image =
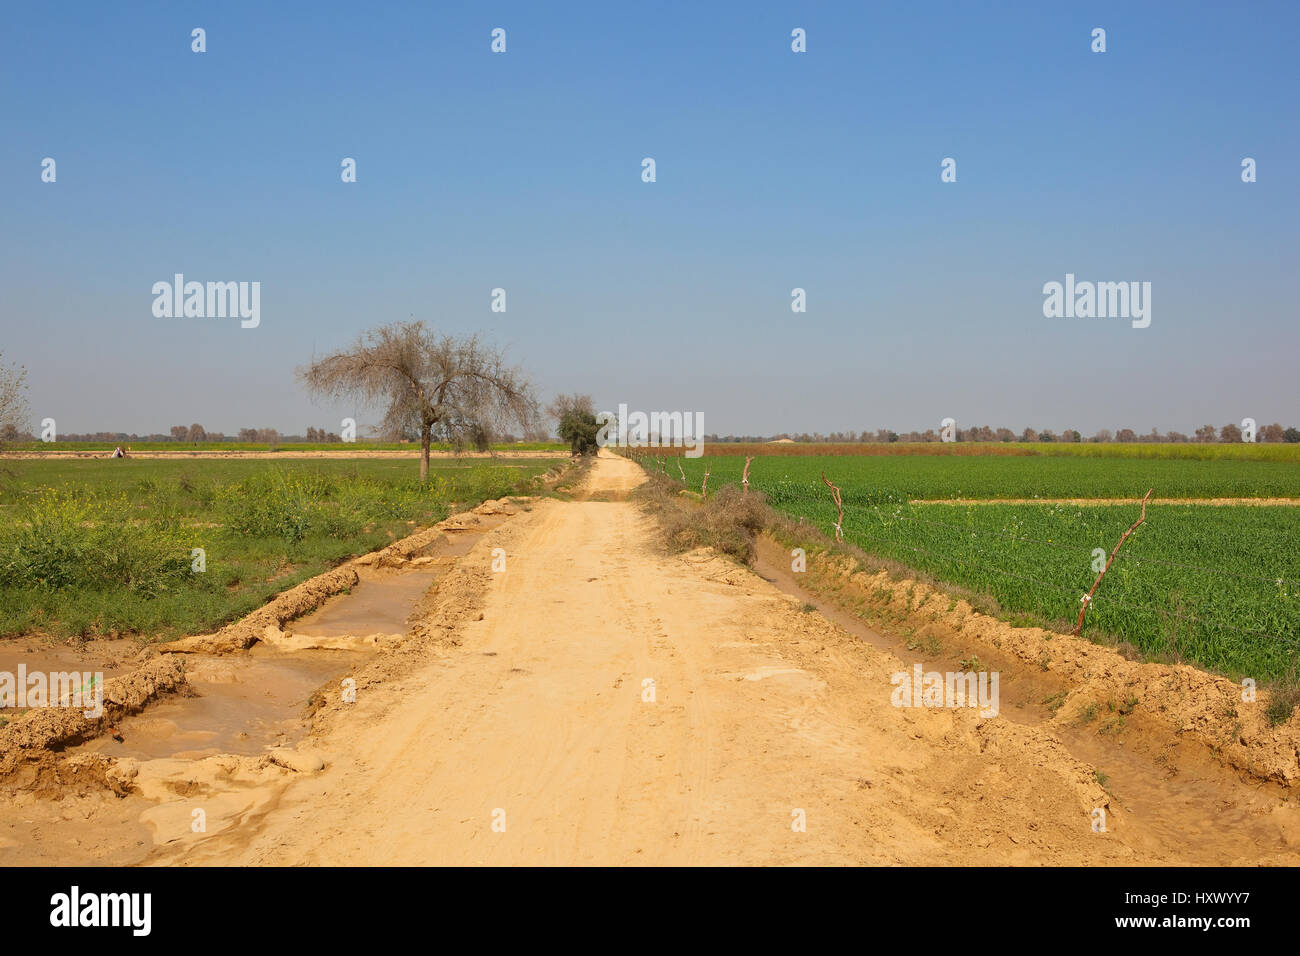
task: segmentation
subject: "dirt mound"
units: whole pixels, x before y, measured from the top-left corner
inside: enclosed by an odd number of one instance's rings
[[[124,717],[138,713],[159,696],[183,691],[186,679],[183,660],[173,658],[157,658],[128,674],[106,680],[103,689],[103,713],[97,717],[86,717],[84,709],[65,707],[33,709],[11,720],[0,729],[0,778],[6,786],[22,789],[38,789],[61,786],[90,780],[100,784],[110,782],[104,777],[112,763],[92,754],[61,760],[57,751],[106,732]]]
[[[513,516],[521,510],[518,504],[508,498],[483,502],[470,511],[456,513],[434,525],[405,537],[382,549],[357,558],[351,563],[355,565],[391,568],[399,568],[421,560],[420,556],[432,546],[444,540],[449,532],[481,529],[484,525],[483,516]]]
[[[517,503],[509,499],[501,499],[485,501],[471,510],[474,514],[491,516],[495,515],[512,516],[518,513],[520,509]]]
[[[919,580],[894,578],[888,571],[864,572],[855,558],[826,554],[809,563],[810,576],[817,581],[819,563],[841,603],[864,605],[875,615],[886,615],[895,627],[913,627],[923,639],[926,627],[957,640],[964,647],[984,647],[994,654],[1007,655],[1027,670],[1063,678],[1067,690],[1054,701],[1054,726],[1076,726],[1098,719],[1114,728],[1129,720],[1153,717],[1177,735],[1195,739],[1232,767],[1261,779],[1292,785],[1300,782],[1300,718],[1273,727],[1267,717],[1268,691],[1258,690],[1255,701],[1244,701],[1242,685],[1187,665],[1147,663],[1127,659],[1115,649],[1038,627],[1017,627],[972,609],[971,605]]]
[[[355,585],[359,579],[356,569],[347,564],[303,582],[283,593],[252,613],[212,634],[187,637],[159,646],[160,653],[167,654],[202,653],[221,654],[245,650],[261,638],[268,627],[278,628],[285,623],[320,606],[326,599]]]

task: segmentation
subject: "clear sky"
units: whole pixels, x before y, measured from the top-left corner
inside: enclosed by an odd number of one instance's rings
[[[1191,430],[1245,418],[1299,425],[1296,266],[1300,171],[1300,3],[350,3],[11,3],[0,28],[0,351],[28,368],[33,422],[53,416],[62,431],[158,431],[192,421],[220,431],[379,421],[379,411],[316,404],[295,384],[294,367],[376,325],[415,316],[451,333],[483,332],[531,372],[540,392],[590,391],[600,407],[699,411],[710,433],[933,427],[946,415],[965,425]],[[261,326],[243,330],[236,319],[155,318],[151,286],[179,272],[189,280],[261,282]],[[1151,282],[1152,320],[1044,318],[1042,286],[1069,273],[1082,280]],[[341,182],[342,158],[356,158],[357,183]],[[791,313],[792,288],[806,289],[807,313]],[[944,157],[957,160],[957,182],[939,181]],[[1242,158],[1256,159],[1258,182],[1242,183]],[[807,30],[807,53],[791,52],[793,28]],[[206,53],[191,52],[192,28],[206,29]],[[41,182],[43,158],[56,159],[57,182]],[[506,289],[507,312],[489,310],[495,287]],[[1091,52],[1093,28],[1106,29],[1106,53]],[[642,182],[642,158],[656,160],[657,182]],[[489,49],[495,27],[506,29],[506,53]]]

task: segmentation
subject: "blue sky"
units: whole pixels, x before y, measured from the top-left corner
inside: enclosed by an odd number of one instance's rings
[[[701,411],[707,431],[754,433],[962,424],[1186,431],[1245,418],[1300,425],[1294,366],[1300,351],[1295,303],[1300,6],[1294,4],[1094,3],[342,4],[78,3],[11,7],[0,40],[3,146],[0,150],[0,350],[29,369],[32,421],[53,416],[62,431],[159,431],[195,420],[214,430],[378,422],[379,410],[317,404],[295,384],[293,368],[377,325],[414,316],[451,333],[483,332],[530,371],[544,399],[557,391],[591,391],[600,406]],[[196,281],[261,281],[261,326],[242,330],[237,320],[154,318],[151,286],[179,272]],[[1044,318],[1042,286],[1070,272],[1084,280],[1152,282],[1152,322]],[[808,313],[791,313],[791,288],[807,289]],[[942,158],[957,159],[957,183],[940,183]],[[506,288],[508,312],[489,311],[492,288]],[[342,158],[357,159],[357,183],[340,182]],[[507,30],[507,53],[489,51],[492,28]],[[1090,52],[1092,28],[1107,30],[1107,53]],[[191,28],[207,30],[207,53],[191,52]],[[57,183],[41,183],[41,159],[57,160]],[[807,53],[790,51],[792,28],[807,30]],[[1240,162],[1255,158],[1259,182],[1241,182]],[[656,158],[657,183],[640,181],[644,156]]]

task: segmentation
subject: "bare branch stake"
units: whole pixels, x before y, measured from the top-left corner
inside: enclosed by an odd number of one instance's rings
[[[826,477],[823,470],[821,476],[824,483],[832,490],[833,498],[838,510],[838,518],[835,527],[835,540],[842,543],[842,524],[844,512],[842,501],[841,489],[829,481]]]
[[[1142,509],[1140,518],[1122,535],[1112,552],[1105,566],[1098,575],[1090,591],[1082,600],[1082,607],[1074,629],[1072,633],[1076,636],[1080,635],[1085,615],[1092,603],[1093,598],[1105,574],[1109,569],[1124,542],[1145,520],[1146,505],[1153,492],[1153,488],[1148,490],[1142,501]]]

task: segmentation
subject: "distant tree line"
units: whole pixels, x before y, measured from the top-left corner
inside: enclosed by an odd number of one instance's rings
[[[217,443],[230,442],[267,444],[294,443],[337,443],[342,441],[339,435],[313,426],[307,428],[305,435],[283,435],[275,428],[241,428],[236,435],[228,435],[222,432],[208,431],[201,424],[195,423],[188,426],[182,425],[171,426],[168,433],[144,434],[102,431],[93,433],[60,433],[57,440],[73,442],[113,442],[134,441],[138,442]],[[34,441],[37,437],[28,432],[19,432],[11,427],[15,434],[8,440],[21,441]]]
[[[1026,428],[1018,434],[1009,428],[981,426],[955,430],[955,440],[963,442],[1050,442],[1227,443],[1241,442],[1244,436],[1238,424],[1228,424],[1218,428],[1212,425],[1200,426],[1191,437],[1176,430],[1161,434],[1155,427],[1148,433],[1140,434],[1129,428],[1121,428],[1113,432],[1104,428],[1086,439],[1077,429],[1066,429],[1058,433],[1048,429]],[[900,433],[885,428],[872,431],[837,431],[829,433],[783,433],[767,436],[706,435],[704,441],[718,443],[758,443],[782,440],[815,443],[847,443],[940,442],[940,433],[933,429]],[[1256,442],[1300,442],[1300,429],[1274,423],[1257,428]]]
[[[228,435],[222,432],[208,431],[198,424],[187,426],[172,426],[168,433],[145,434],[103,431],[91,433],[59,433],[58,441],[77,442],[113,443],[132,442],[222,443],[227,442],[271,444],[315,443],[342,443],[341,435],[309,425],[304,435],[286,435],[273,428],[241,428],[236,435]],[[38,440],[38,436],[11,423],[0,425],[0,442],[32,442]],[[525,440],[509,430],[493,434],[493,440],[500,443],[513,443]],[[547,436],[541,432],[529,431],[530,440],[544,440]]]

